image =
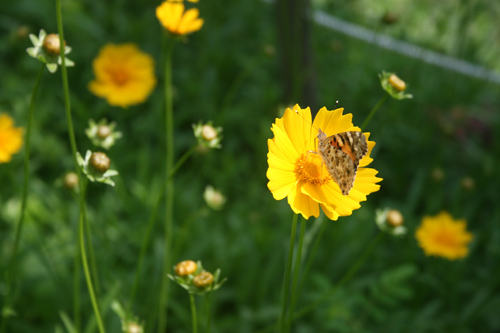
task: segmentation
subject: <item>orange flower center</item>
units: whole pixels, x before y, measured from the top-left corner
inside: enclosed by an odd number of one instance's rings
[[[309,183],[318,184],[322,185],[328,183],[331,179],[321,159],[317,153],[313,152],[308,152],[301,155],[295,162],[295,167],[294,171],[298,179]]]
[[[455,235],[451,233],[446,231],[438,232],[435,236],[435,241],[443,246],[450,247],[456,247],[457,245],[457,241]]]
[[[115,84],[121,86],[125,84],[129,81],[129,76],[128,72],[122,69],[118,69],[116,70],[115,70],[110,73],[111,77]]]

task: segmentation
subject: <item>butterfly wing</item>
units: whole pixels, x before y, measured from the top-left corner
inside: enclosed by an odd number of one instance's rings
[[[355,176],[361,159],[368,152],[368,148],[366,138],[361,132],[352,131],[340,133],[327,137],[325,133],[319,130],[318,139],[318,152],[326,166],[329,173],[332,178],[338,185],[341,190],[343,195],[348,195],[354,184]]]

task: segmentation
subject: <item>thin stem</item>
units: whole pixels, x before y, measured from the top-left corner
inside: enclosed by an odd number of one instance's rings
[[[351,279],[361,266],[366,260],[372,252],[374,248],[378,245],[383,238],[385,234],[380,231],[378,235],[375,239],[373,239],[366,249],[362,254],[350,268],[346,274],[342,277],[335,287],[325,294],[318,300],[311,304],[305,307],[292,316],[296,319],[301,317],[307,313],[311,311],[320,305],[326,300],[330,299],[334,293]]]
[[[328,292],[324,294],[321,298],[314,302],[303,308],[299,311],[292,315],[293,319],[297,319],[303,316],[313,310],[319,306],[325,301],[329,299],[336,293],[338,289],[348,282],[366,260],[372,252],[374,248],[378,245],[385,235],[384,233],[380,232],[376,238],[372,240],[366,249],[362,254],[350,268],[348,272],[340,279],[339,283]],[[276,327],[272,325],[258,331],[259,333],[270,332]]]
[[[309,271],[311,268],[315,255],[320,244],[326,229],[326,226],[329,224],[325,221],[323,216],[321,216],[314,222],[322,224],[319,227],[319,231],[317,231],[317,228],[312,227],[308,233],[309,234],[312,232],[318,232],[317,237],[316,235],[315,240],[309,255],[308,254],[308,259],[305,265],[305,269],[303,270],[304,274],[304,276],[307,276]],[[315,235],[311,235],[312,238]],[[306,235],[306,239],[308,235]],[[306,248],[307,250],[307,245]]]
[[[24,219],[28,194],[29,184],[29,163],[31,139],[32,124],[35,102],[41,79],[46,64],[42,63],[37,75],[31,98],[28,116],[26,135],[25,153],[24,160],[24,182],[23,186],[21,204],[19,221],[18,221],[15,233],[15,238],[10,260],[9,265],[9,269],[7,275],[7,295],[4,307],[10,307],[13,300],[13,283],[16,273],[16,263],[17,253],[20,241],[24,223]],[[4,317],[2,321],[1,332],[5,332],[6,324],[8,317]]]
[[[86,236],[88,240],[89,256],[90,258],[91,272],[94,283],[96,294],[97,295],[99,295],[100,291],[100,286],[98,276],[97,268],[93,247],[91,241],[91,235],[90,224],[87,220],[86,215],[86,210],[84,207],[83,213],[84,217],[83,217],[85,221],[87,221],[85,224],[86,228],[85,227]]]
[[[74,265],[73,289],[73,319],[76,332],[80,332],[81,325],[80,304],[80,270],[81,266],[80,261],[80,246],[75,246]]]
[[[361,131],[363,132],[368,124],[371,120],[374,115],[379,108],[385,101],[389,95],[386,93],[379,101],[370,112],[361,127]]]
[[[305,232],[306,220],[302,219],[301,222],[301,226],[299,236],[299,240],[297,252],[295,260],[295,265],[294,269],[292,285],[291,294],[291,303],[290,307],[289,312],[290,313],[287,326],[288,326],[288,331],[290,331],[293,318],[293,311],[296,303],[297,297],[296,292],[296,288],[299,278],[300,270],[302,259],[302,253],[304,236]]]
[[[149,247],[150,238],[156,219],[157,214],[160,206],[163,195],[171,179],[175,174],[178,170],[192,154],[196,149],[197,145],[195,145],[181,157],[168,177],[159,193],[157,198],[156,203],[152,211],[148,222],[146,231],[141,247],[140,255],[136,269],[134,281],[128,306],[130,310],[135,300],[135,297],[139,283],[142,270],[143,263],[147,248]]]
[[[193,333],[197,333],[198,332],[197,319],[196,305],[195,302],[194,294],[190,293],[190,305],[191,309],[192,321]]]
[[[96,297],[89,268],[86,250],[85,243],[85,225],[87,222],[85,218],[85,214],[83,212],[85,209],[85,198],[87,183],[87,181],[85,181],[81,189],[80,204],[79,232],[79,243],[82,262],[87,285],[89,293],[99,329],[99,332],[104,333],[105,329],[102,321],[99,308]]]
[[[65,48],[61,6],[60,0],[56,0],[56,13],[58,34],[60,39],[61,72],[63,85],[65,109],[66,116],[68,127],[68,134],[73,158],[76,174],[78,175],[79,183],[79,188],[82,189],[84,183],[76,157],[77,149],[73,126],[71,112],[71,106],[69,92],[69,88],[65,58]],[[74,293],[73,297],[74,301],[74,318],[75,326],[78,332],[80,326],[80,297],[79,292],[80,276],[80,270],[77,266],[80,254],[78,247],[75,251],[74,288]],[[78,218],[81,219],[82,215]]]
[[[158,333],[164,333],[167,322],[167,313],[169,293],[169,280],[167,277],[167,273],[171,265],[172,258],[171,254],[172,242],[173,216],[173,205],[174,185],[171,178],[166,189],[164,241],[163,266],[162,271],[160,291],[160,296],[158,312],[159,319],[158,328]],[[174,136],[172,82],[172,57],[174,41],[167,37],[167,44],[165,58],[165,80],[166,124],[166,178],[168,179],[174,167]]]
[[[211,325],[211,293],[207,293],[205,294],[206,306],[206,314],[207,318],[206,325],[206,333],[210,333]]]
[[[60,1],[62,0],[56,0],[57,24],[60,41],[61,70],[62,76],[65,107],[66,115],[68,126],[69,138],[76,172],[78,176],[80,188],[82,187],[83,181],[76,157],[77,149],[73,126],[71,114],[71,106],[69,92],[69,87],[67,75],[67,71],[65,62],[64,45],[64,35],[62,21],[62,15]]]
[[[284,279],[283,287],[282,304],[282,310],[279,322],[280,332],[285,332],[286,321],[286,317],[288,301],[290,284],[290,280],[292,264],[293,255],[295,239],[297,223],[298,215],[294,214],[292,222],[292,227],[289,246],[287,263],[286,265]]]

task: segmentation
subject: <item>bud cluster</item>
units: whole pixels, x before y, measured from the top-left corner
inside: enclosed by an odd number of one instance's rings
[[[227,279],[225,278],[219,282],[220,276],[220,269],[217,269],[214,274],[204,270],[200,261],[196,262],[189,260],[178,263],[174,268],[175,276],[169,274],[168,277],[190,293],[199,295],[219,289]]]

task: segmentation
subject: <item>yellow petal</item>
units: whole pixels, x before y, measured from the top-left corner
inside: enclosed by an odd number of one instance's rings
[[[295,148],[298,152],[302,152],[307,151],[307,141],[310,137],[311,129],[311,113],[309,108],[303,109],[303,110],[296,104],[293,109],[286,109],[283,119],[285,130],[288,135],[291,142]]]
[[[319,204],[313,200],[308,196],[301,193],[301,184],[299,184],[289,193],[288,198],[288,202],[295,213],[298,214],[300,213],[306,220],[311,216],[318,217],[319,215]]]

